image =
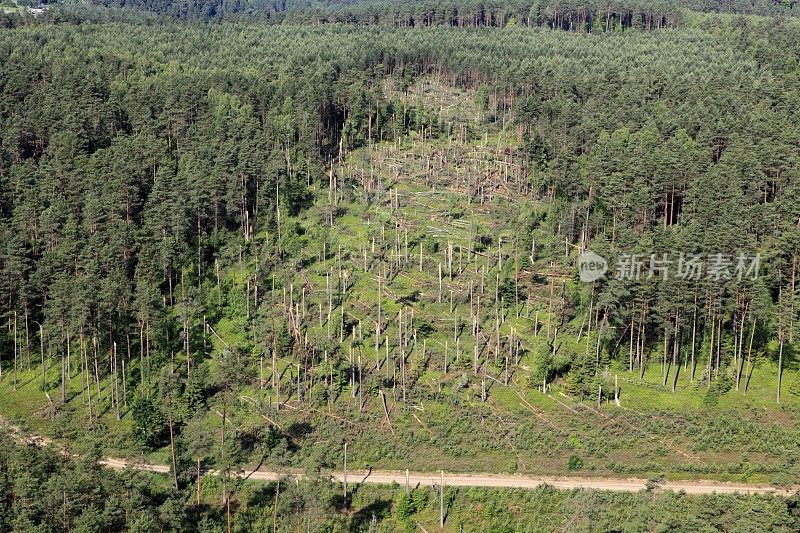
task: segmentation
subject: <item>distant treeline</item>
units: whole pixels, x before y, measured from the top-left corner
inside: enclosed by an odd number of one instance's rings
[[[667,27],[679,27],[682,11],[712,12],[768,15],[793,15],[798,13],[797,0],[663,0],[652,2],[641,0],[624,1],[616,0],[544,0],[522,1],[509,0],[427,1],[369,0],[364,1],[249,0],[94,0],[95,5],[129,8],[185,19],[209,19],[255,15],[270,19],[319,24],[328,23],[344,23],[406,27],[439,25],[460,27],[520,25],[550,27],[570,31],[601,32],[635,28],[647,31]]]

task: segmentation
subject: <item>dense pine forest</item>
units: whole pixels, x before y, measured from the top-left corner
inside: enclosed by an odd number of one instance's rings
[[[800,30],[794,2],[686,2],[655,3],[483,2],[208,3],[146,2],[48,6],[40,15],[10,7],[0,14],[0,418],[7,427],[0,459],[0,530],[332,530],[444,529],[458,531],[661,529],[797,530],[797,497],[689,495],[658,491],[663,479],[707,479],[795,488],[800,450],[800,286]],[[637,478],[651,479],[648,490],[633,494],[485,489],[348,485],[325,476],[343,468]],[[167,475],[99,469],[97,461],[109,456],[169,467]],[[582,265],[589,256],[607,259],[606,274],[587,280]],[[245,481],[240,474],[256,467],[278,472],[279,482]]]
[[[215,0],[192,2],[169,0],[97,0],[91,4],[145,11],[183,19],[210,19],[258,17],[264,20],[302,22],[317,24],[336,22],[407,27],[413,26],[502,27],[513,25],[540,26],[572,31],[600,32],[619,31],[626,29],[651,30],[681,26],[686,20],[686,11],[699,12],[751,14],[769,16],[797,15],[799,9],[796,0],[679,0],[664,0],[656,2],[630,1],[573,1],[551,0],[517,1],[500,0],[488,1],[479,0],[436,2],[388,0],[324,0],[316,3],[306,0],[249,0],[234,2],[222,2]]]

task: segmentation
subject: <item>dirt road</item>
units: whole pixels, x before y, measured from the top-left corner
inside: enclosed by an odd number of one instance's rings
[[[587,489],[630,492],[636,492],[647,488],[647,480],[628,478],[570,477],[550,477],[492,474],[462,474],[444,473],[445,486],[511,488],[531,489],[544,485],[564,490],[575,489]],[[657,484],[657,490],[683,491],[689,494],[733,493],[752,494],[768,494],[780,496],[789,496],[800,490],[800,486],[788,487],[776,487],[764,485],[727,483],[708,481],[668,481]],[[386,471],[348,471],[348,482],[352,484],[368,483],[373,484],[392,484],[392,483],[427,486],[440,482],[440,472],[429,473]],[[128,467],[138,470],[166,474],[171,470],[168,465],[153,465],[113,458],[106,458],[100,464],[118,471]],[[22,442],[41,446],[49,444],[51,440],[38,436],[22,436],[18,427],[6,424],[0,416],[0,423]],[[254,480],[273,481],[279,478],[278,472],[257,470],[241,472],[239,476]],[[344,473],[340,471],[333,471],[324,473],[339,482],[344,480]],[[285,472],[298,477],[304,476],[299,472]],[[205,473],[212,476],[218,473],[212,470]]]
[[[516,475],[482,474],[460,474],[444,473],[445,486],[474,487],[514,488],[532,489],[544,485],[548,485],[558,489],[588,489],[627,492],[636,492],[647,488],[647,481],[642,479],[535,477]],[[735,493],[752,494],[769,494],[783,496],[789,496],[797,491],[798,487],[774,487],[766,485],[739,484],[705,481],[669,481],[657,484],[658,490],[683,491],[689,494]],[[406,484],[406,478],[411,486],[429,486],[440,481],[440,473],[424,473],[408,472],[408,479],[405,472],[381,471],[348,471],[348,482],[352,484]],[[128,466],[138,470],[165,473],[169,473],[169,467],[165,465],[149,465],[129,463],[123,460],[109,458],[102,462],[105,466],[115,469],[122,469]],[[271,471],[246,471],[238,475],[253,480],[272,481],[277,480],[279,473]],[[342,471],[324,472],[336,481],[343,481],[344,475]],[[302,477],[303,473],[291,472],[295,477]],[[216,475],[216,471],[209,471],[208,474]]]

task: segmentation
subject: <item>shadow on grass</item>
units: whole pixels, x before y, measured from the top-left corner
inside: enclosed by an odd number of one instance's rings
[[[389,500],[377,499],[354,513],[351,518],[351,521],[348,530],[352,532],[367,531],[371,523],[376,523],[388,517],[391,511],[391,503]]]

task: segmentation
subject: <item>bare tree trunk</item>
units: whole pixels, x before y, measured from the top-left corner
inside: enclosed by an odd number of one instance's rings
[[[344,443],[344,458],[343,465],[344,469],[343,484],[343,506],[345,510],[348,508],[348,504],[347,499],[348,495],[347,486],[348,481],[347,458],[347,443]]]
[[[718,316],[717,329],[717,339],[716,354],[715,373],[715,377],[718,375],[720,367],[721,361],[721,348],[722,326],[722,315]]]
[[[776,402],[780,404],[781,398],[781,386],[782,382],[783,362],[783,353],[784,343],[783,334],[780,330],[778,333],[779,337],[779,348],[778,371],[778,377],[776,397]]]
[[[170,407],[169,420],[170,448],[171,452],[172,472],[173,480],[175,489],[178,490],[177,470],[176,463],[176,458],[174,438],[173,425],[173,420],[172,413]]]
[[[65,392],[66,394],[66,373],[67,371],[65,363],[64,349],[63,346],[59,346],[60,358],[61,382],[60,393],[61,391],[61,401],[63,405],[66,401]]]
[[[547,333],[548,337],[548,342],[550,342],[551,326],[552,305],[553,301],[554,289],[554,264],[551,260],[550,279],[550,291],[548,303]]]
[[[672,363],[673,369],[672,392],[676,392],[676,387],[679,371],[679,367],[678,363],[680,343],[679,341],[680,331],[680,327],[679,323],[680,319],[680,313],[676,310],[675,321],[675,327],[673,347],[673,354]]]
[[[224,505],[228,500],[227,483],[227,475],[228,477],[227,467],[225,464],[225,431],[227,407],[227,391],[223,389],[223,404],[221,430],[221,447],[220,445],[221,455],[222,470],[221,474],[222,480],[222,501]],[[224,387],[227,388],[227,382]]]
[[[14,356],[13,379],[13,390],[17,390],[17,375],[18,355],[17,332],[17,313],[18,312],[14,311],[13,332]]]
[[[711,386],[710,385],[711,380],[713,365],[713,359],[714,347],[715,333],[716,319],[712,314],[711,321],[711,335],[710,342],[708,363],[707,370],[707,380],[708,378],[707,387]]]
[[[119,397],[118,367],[118,362],[116,341],[112,345],[113,365],[114,363],[113,375],[114,397],[115,409],[115,413],[117,420],[120,420]]]
[[[693,384],[695,368],[695,361],[696,339],[697,310],[697,296],[695,293],[695,300],[693,312],[692,335],[691,358],[690,379],[690,383]]]
[[[629,354],[629,372],[632,372],[633,368],[633,346],[634,332],[635,322],[633,316],[631,318],[630,331]]]
[[[201,470],[201,460],[198,456],[196,466],[197,479],[196,480],[196,504],[199,508],[201,499],[200,496],[200,492]]]
[[[663,381],[662,385],[666,386],[668,375],[667,357],[669,337],[669,331],[665,326],[664,333],[664,337],[663,354],[662,358],[661,367],[663,377]]]
[[[93,351],[94,371],[94,375],[97,392],[97,396],[98,404],[101,400],[101,394],[99,374],[98,351],[98,345],[96,336],[93,336]]]
[[[277,515],[277,511],[279,498],[280,488],[280,475],[278,478],[276,485],[276,490],[274,503],[273,508],[273,533],[276,533],[277,529],[276,527]]]
[[[46,367],[44,351],[44,346],[43,327],[40,323],[39,326],[40,348],[41,363],[42,367],[42,389],[45,390],[46,388]]]
[[[440,470],[440,488],[439,486],[440,492],[439,497],[440,508],[439,527],[442,528],[444,527],[444,521],[445,517],[444,512],[444,479],[443,470]]]
[[[753,321],[749,345],[747,360],[747,369],[743,391],[743,394],[746,394],[749,383],[749,379],[751,360],[752,349],[755,330],[756,324],[754,319]]]

